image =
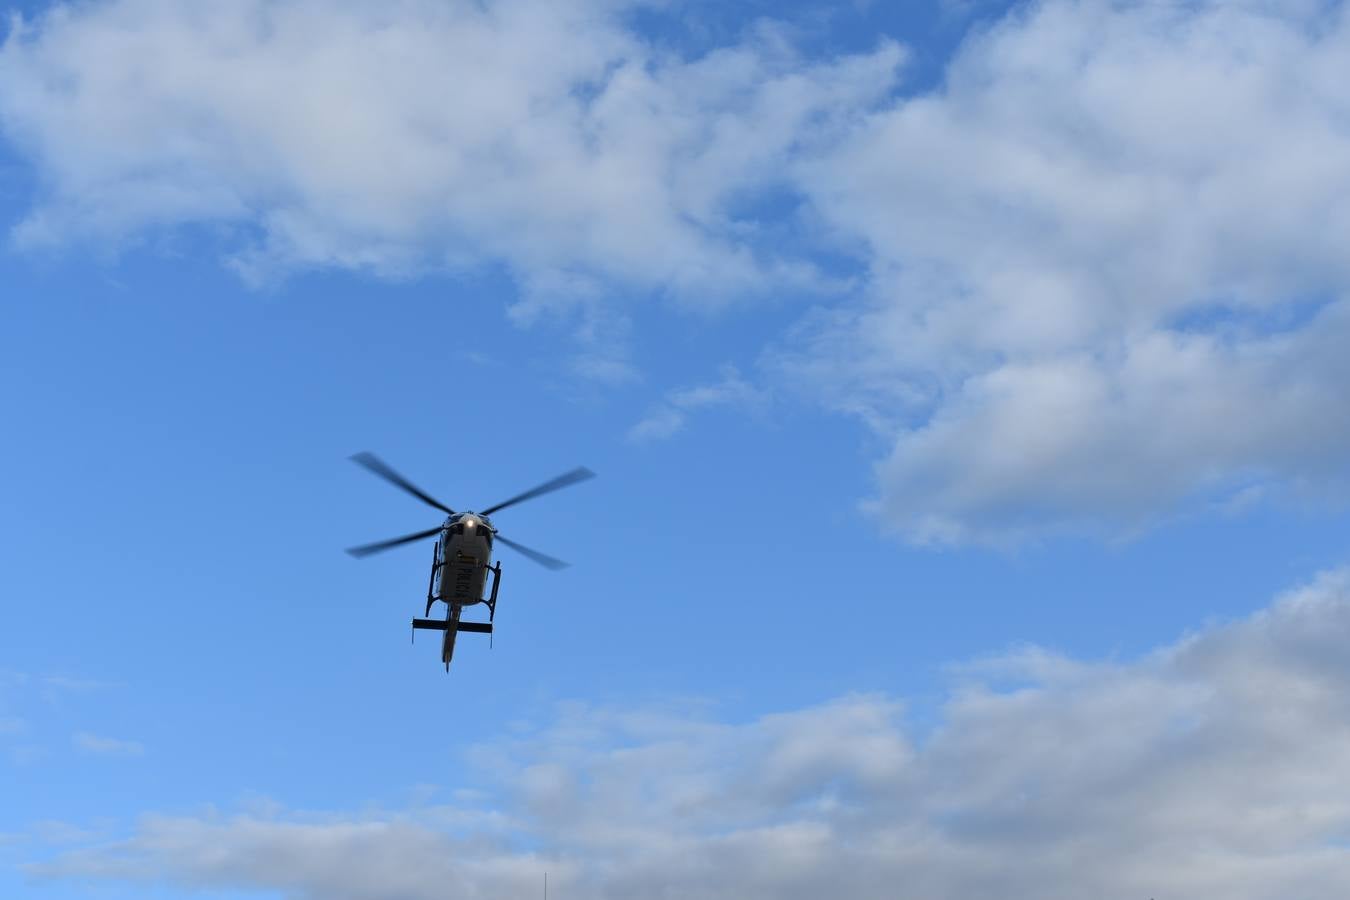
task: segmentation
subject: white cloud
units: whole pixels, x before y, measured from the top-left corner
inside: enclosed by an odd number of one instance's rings
[[[89,848],[33,870],[48,877],[168,879],[182,888],[225,887],[273,890],[293,898],[512,897],[537,891],[544,870],[560,895],[593,897],[778,898],[982,897],[1222,897],[1234,900],[1334,900],[1350,880],[1350,796],[1342,789],[1350,775],[1350,662],[1350,574],[1327,575],[1246,620],[1209,627],[1135,661],[1085,662],[1030,649],[965,665],[935,732],[920,738],[905,729],[903,705],[883,696],[851,696],[811,708],[731,724],[683,713],[627,712],[572,705],[549,729],[480,751],[497,774],[500,814],[445,809],[396,814],[147,817],[123,843]]]
[[[745,381],[738,369],[733,366],[724,366],[721,372],[721,379],[713,383],[678,389],[671,392],[627,433],[631,441],[642,442],[667,439],[683,429],[692,413],[713,408],[727,408],[750,412],[761,410],[769,402],[767,393]]]
[[[969,379],[925,426],[905,433],[879,471],[885,490],[878,509],[920,539],[945,541],[967,539],[1002,540],[1057,524],[1091,524],[1104,518],[1127,527],[1141,524],[1186,496],[1208,491],[1236,502],[1268,481],[1334,483],[1345,475],[1344,450],[1350,443],[1350,417],[1337,416],[1350,375],[1350,365],[1341,349],[1350,337],[1350,305],[1336,305],[1299,332],[1229,342],[1213,336],[1157,331],[1128,340],[1110,360],[1083,352],[1007,364]]]
[[[127,756],[139,756],[144,754],[144,746],[139,742],[117,739],[85,732],[80,732],[73,735],[72,742],[77,749],[87,753],[102,755]]]
[[[799,163],[805,190],[837,232],[860,241],[872,275],[868,299],[854,308],[825,311],[808,320],[774,362],[840,408],[861,414],[895,443],[880,469],[878,511],[916,541],[1005,540],[1083,525],[1124,531],[1195,498],[1220,499],[1254,484],[1343,483],[1350,422],[1340,409],[1347,370],[1340,348],[1350,337],[1350,140],[1344,84],[1350,83],[1350,31],[1343,4],[1049,0],[1022,6],[961,49],[940,92],[897,101],[821,157]]]
[[[356,0],[182,4],[166,0],[110,0],[59,9],[14,30],[0,54],[0,124],[39,167],[48,190],[15,235],[26,246],[88,238],[118,240],[158,226],[206,223],[253,235],[235,261],[246,272],[263,275],[296,266],[333,266],[396,274],[431,267],[502,263],[514,270],[531,302],[561,298],[574,302],[618,290],[647,289],[705,304],[818,279],[812,268],[756,244],[753,221],[736,219],[731,207],[778,183],[783,160],[798,152],[806,122],[817,132],[887,90],[900,55],[896,47],[818,65],[802,60],[767,28],[745,43],[686,60],[661,52],[624,25],[628,0],[407,0],[375,5]]]

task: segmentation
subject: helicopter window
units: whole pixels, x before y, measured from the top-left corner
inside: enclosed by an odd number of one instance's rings
[[[462,534],[464,533],[465,527],[461,521],[450,525],[449,532],[451,535]]]

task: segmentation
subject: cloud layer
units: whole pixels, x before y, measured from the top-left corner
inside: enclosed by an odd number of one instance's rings
[[[906,727],[901,703],[882,696],[857,696],[742,723],[723,723],[698,715],[569,707],[544,731],[480,750],[481,769],[496,787],[478,799],[390,814],[148,816],[128,840],[75,853],[34,871],[44,876],[168,881],[184,889],[210,886],[275,890],[295,898],[515,897],[537,891],[543,871],[564,896],[726,898],[1020,897],[1044,898],[1201,896],[1251,900],[1340,898],[1349,875],[1350,702],[1344,689],[1350,670],[1343,649],[1350,640],[1350,576],[1343,572],[1323,577],[1247,620],[1207,628],[1134,662],[1082,662],[1032,648],[958,668],[956,687],[934,732],[920,737]]]
[[[602,332],[623,333],[626,298],[656,294],[706,308],[804,288],[827,301],[765,355],[766,377],[868,421],[891,448],[877,466],[876,512],[914,542],[1011,541],[1074,528],[1127,533],[1190,504],[1345,487],[1350,418],[1339,413],[1350,328],[1350,100],[1350,30],[1343,2],[1038,0],[969,35],[936,90],[903,92],[904,48],[882,39],[872,53],[813,57],[794,49],[786,27],[761,22],[730,44],[676,54],[633,24],[638,3],[613,0],[364,3],[299,1],[185,5],[162,0],[106,0],[62,9],[14,27],[0,52],[0,127],[41,173],[43,190],[13,235],[22,247],[118,242],[182,225],[213,229],[243,273],[264,279],[296,267],[341,267],[398,276],[428,269],[504,266],[521,286],[519,313],[580,304]],[[623,352],[598,351],[597,375],[630,377]],[[642,433],[678,429],[684,412],[668,401]]]

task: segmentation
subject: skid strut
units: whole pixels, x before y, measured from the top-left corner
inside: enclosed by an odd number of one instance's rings
[[[438,540],[433,549],[433,564],[429,580],[424,616],[428,616],[436,599],[433,594],[436,577],[438,572],[442,565],[440,558],[440,541]]]

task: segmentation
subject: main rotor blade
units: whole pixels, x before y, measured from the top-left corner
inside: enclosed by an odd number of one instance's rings
[[[424,531],[385,541],[349,548],[346,552],[355,557],[360,558],[405,544],[424,539],[437,534],[441,531],[441,526]]]
[[[497,511],[524,501],[574,484],[595,477],[595,473],[584,467],[579,467],[505,501],[481,511],[482,515],[488,516]]]
[[[494,537],[495,541],[502,543],[540,564],[552,570],[557,570],[568,567],[568,563],[527,547],[504,537],[498,532]]]
[[[404,478],[372,453],[366,452],[354,454],[350,459],[431,506],[453,516],[454,511],[419,489]]]

